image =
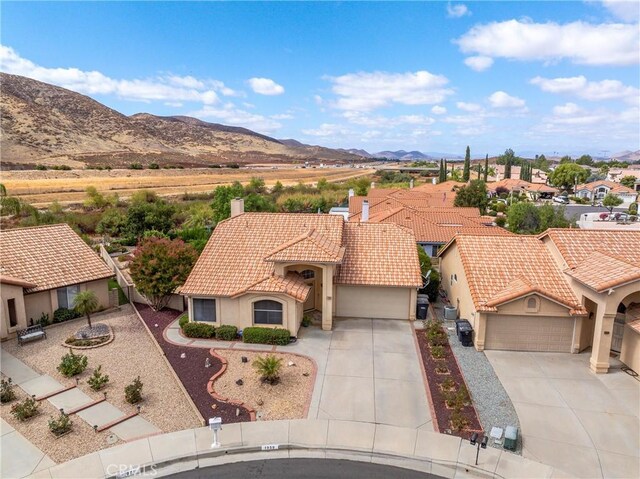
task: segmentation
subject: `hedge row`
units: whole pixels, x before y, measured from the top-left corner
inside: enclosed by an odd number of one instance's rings
[[[243,330],[243,341],[246,343],[271,344],[278,345],[287,345],[290,341],[290,332],[286,329],[276,329],[260,327],[248,327]]]
[[[217,328],[210,324],[199,322],[189,322],[188,317],[184,316],[179,319],[179,324],[185,336],[192,338],[201,338],[210,339],[216,337],[214,339],[231,341],[236,339],[237,335],[237,327],[230,325],[222,325]]]

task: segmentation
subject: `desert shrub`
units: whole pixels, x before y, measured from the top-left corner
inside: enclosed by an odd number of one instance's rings
[[[504,227],[506,223],[506,217],[504,216],[498,216],[500,217],[496,217],[495,221],[496,225],[500,227]]]
[[[431,354],[434,359],[444,359],[446,356],[446,352],[443,346],[441,345],[434,345],[432,346],[431,347]]]
[[[302,319],[301,323],[303,327],[307,327],[311,325],[312,324],[312,320],[310,316],[305,314]]]
[[[44,327],[50,324],[50,320],[49,315],[50,314],[42,312],[41,316],[37,322],[34,324],[38,324]]]
[[[192,338],[206,338],[206,339],[214,337],[215,333],[215,327],[211,325],[205,323],[193,322],[189,322],[184,325],[182,329],[185,336]]]
[[[179,317],[178,322],[180,328],[183,329],[186,324],[189,323],[189,318],[187,312]]]
[[[82,316],[73,309],[63,308],[59,308],[54,311],[54,316],[53,323],[59,323],[74,319]]]
[[[431,323],[427,328],[426,334],[430,346],[442,346],[447,343],[447,335],[440,325],[436,323]]]
[[[28,419],[37,415],[39,406],[38,402],[34,398],[30,397],[14,405],[11,409],[11,413],[17,420],[21,421],[25,421]]]
[[[71,377],[77,375],[81,373],[86,369],[88,362],[87,356],[81,354],[75,355],[71,349],[69,353],[63,356],[61,362],[57,368],[60,373],[66,377]]]
[[[109,381],[109,376],[105,374],[102,374],[101,369],[101,365],[99,365],[94,371],[91,377],[86,381],[94,391],[98,391],[104,387]]]
[[[40,170],[42,171],[47,170],[47,166],[45,165],[38,164],[37,166],[36,164],[36,170]]]
[[[215,335],[216,339],[221,340],[231,341],[236,339],[237,335],[237,327],[232,325],[222,325],[215,329]]]
[[[0,403],[7,403],[12,401],[16,398],[15,391],[12,390],[14,386],[10,377],[6,380],[0,380]]]
[[[69,416],[61,412],[60,416],[56,419],[51,417],[48,422],[48,426],[51,432],[56,436],[60,436],[67,432],[71,430],[72,424],[73,424]]]
[[[128,403],[132,404],[136,404],[142,400],[142,395],[141,395],[143,384],[138,376],[131,384],[126,386],[124,390],[125,394],[125,398]]]
[[[141,170],[143,169],[143,165],[140,163],[136,162],[129,164],[129,169],[136,170]]]
[[[461,411],[456,409],[452,413],[450,417],[452,427],[457,431],[463,430],[468,424],[468,420],[464,416]]]
[[[253,366],[260,376],[262,381],[272,384],[279,382],[279,375],[282,365],[282,359],[277,357],[274,355],[267,355],[263,357],[259,356],[253,361]]]
[[[72,336],[65,340],[65,344],[78,347],[96,346],[100,344],[104,343],[109,340],[109,336],[105,336],[91,339],[79,339]]]
[[[440,384],[442,388],[442,389],[448,391],[454,388],[456,385],[455,381],[450,377],[448,377]]]
[[[463,382],[458,389],[455,396],[455,402],[457,407],[462,407],[466,405],[470,402],[470,396],[466,386]]]
[[[248,327],[243,330],[243,342],[250,343],[284,345],[290,344],[290,334],[288,330],[275,328],[276,329],[261,327]]]
[[[156,170],[160,168],[158,164],[156,163],[150,163],[149,165],[149,169],[154,169]]]

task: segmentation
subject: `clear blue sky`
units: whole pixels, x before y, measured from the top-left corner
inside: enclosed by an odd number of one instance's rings
[[[601,153],[640,149],[639,82],[640,43],[637,2],[573,2],[274,3],[174,3],[168,2],[2,3],[0,64],[2,71],[28,76],[84,93],[125,114],[148,112],[160,115],[192,115],[208,121],[244,126],[279,138],[294,138],[308,143],[373,151],[405,149],[462,153],[468,143],[474,156],[498,153],[510,147],[517,152]]]

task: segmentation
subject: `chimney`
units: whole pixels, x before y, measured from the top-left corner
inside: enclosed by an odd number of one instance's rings
[[[414,179],[412,178],[409,183],[409,187],[411,190],[414,186]]]
[[[375,188],[375,182],[371,182],[370,188],[373,189]]]
[[[361,222],[367,222],[369,219],[369,204],[368,200],[364,200],[362,204],[361,218]]]
[[[348,191],[348,196],[349,198],[353,197],[355,193],[354,194],[354,189],[352,188],[351,187]]]
[[[244,213],[244,199],[242,198],[234,198],[231,202],[231,216],[232,218],[240,215]]]
[[[435,185],[436,183],[437,182],[435,177],[433,178],[432,179],[432,184]]]

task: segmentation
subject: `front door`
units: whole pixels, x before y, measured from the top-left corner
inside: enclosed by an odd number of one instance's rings
[[[611,350],[619,353],[621,350],[623,336],[625,323],[623,319],[616,316],[613,327],[613,333],[612,337]]]
[[[309,294],[304,304],[304,310],[306,311],[315,309],[315,280],[305,282],[311,287]]]

